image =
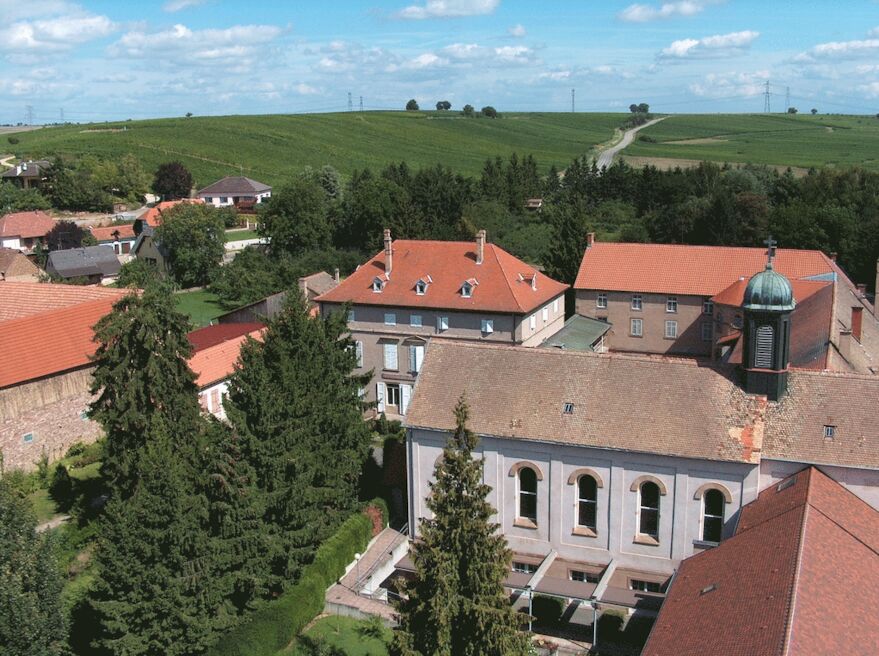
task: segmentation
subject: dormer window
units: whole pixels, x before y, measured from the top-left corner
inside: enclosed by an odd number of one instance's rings
[[[536,273],[529,273],[525,274],[519,273],[518,276],[519,281],[528,283],[535,292],[537,288],[537,278]]]
[[[379,277],[375,277],[372,284],[372,289],[374,293],[381,293],[383,290],[385,282]]]
[[[432,279],[429,275],[421,278],[416,282],[415,289],[417,295],[425,295],[427,291],[429,284],[432,283]]]
[[[468,279],[462,284],[461,289],[461,296],[464,298],[471,298],[474,288],[478,283],[475,279]]]

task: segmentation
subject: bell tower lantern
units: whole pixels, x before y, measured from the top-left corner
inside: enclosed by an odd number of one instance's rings
[[[764,270],[756,274],[749,280],[744,295],[743,358],[742,362],[745,380],[745,389],[748,393],[765,395],[771,400],[778,400],[786,393],[790,350],[791,314],[796,306],[791,285],[787,278],[774,270],[775,242],[771,237],[767,241],[767,263]]]

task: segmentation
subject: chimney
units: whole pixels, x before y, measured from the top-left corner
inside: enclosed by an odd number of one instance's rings
[[[483,228],[477,232],[476,239],[476,264],[481,265],[484,260],[484,253],[486,238],[486,232]]]
[[[334,281],[338,284],[340,281],[340,271],[338,267],[336,267],[333,273],[333,277]]]
[[[836,262],[837,260],[837,252],[831,252],[829,256],[831,260],[831,261]]]
[[[589,232],[588,234],[587,232],[587,237],[586,248],[588,249],[592,247],[594,245],[595,241],[595,233],[593,232]]]
[[[858,285],[857,283],[857,288],[858,296],[861,298],[866,298],[866,294],[867,286],[865,283],[859,283]]]
[[[860,343],[861,339],[862,326],[863,310],[863,306],[856,306],[851,308],[851,336]]]
[[[392,270],[392,242],[390,229],[384,229],[384,243],[385,265],[385,274],[389,277]]]

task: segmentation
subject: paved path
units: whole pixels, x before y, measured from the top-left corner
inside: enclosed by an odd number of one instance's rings
[[[12,168],[15,166],[11,162],[11,160],[15,159],[15,155],[7,155],[5,156],[0,156],[0,165],[1,165],[7,168]]]
[[[667,118],[668,117],[660,117],[649,121],[639,126],[630,129],[624,132],[621,140],[616,144],[600,152],[596,162],[599,169],[611,166],[614,158],[617,154],[631,144],[637,132]]]
[[[72,518],[68,515],[60,515],[48,521],[38,525],[36,528],[36,532],[42,532],[53,529],[70,520]]]

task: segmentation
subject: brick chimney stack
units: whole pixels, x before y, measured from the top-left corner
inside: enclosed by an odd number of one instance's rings
[[[340,271],[338,267],[337,266],[334,270],[333,274],[333,278],[336,283],[340,283]]]
[[[863,310],[863,306],[855,306],[851,308],[851,336],[860,343],[861,341],[862,328]]]
[[[594,232],[591,232],[587,233],[587,239],[586,248],[588,249],[592,247],[594,245],[595,241],[595,234]]]
[[[392,241],[390,229],[384,229],[384,243],[385,265],[385,272],[388,277],[392,270]]]
[[[484,260],[484,254],[486,239],[486,230],[482,229],[477,232],[476,237],[476,264],[481,265]]]

